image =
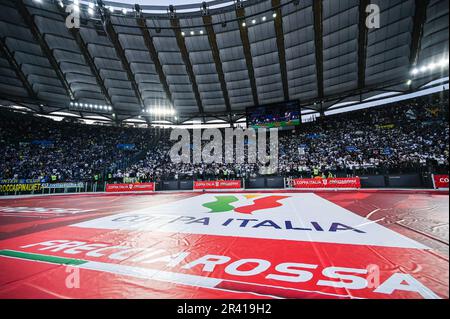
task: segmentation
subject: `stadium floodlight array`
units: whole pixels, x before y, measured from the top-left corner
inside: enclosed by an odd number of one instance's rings
[[[176,115],[176,111],[172,108],[154,108],[152,109],[148,109],[144,110],[144,114],[148,114],[153,116],[166,117],[172,117]]]
[[[103,1],[89,0],[32,0],[37,3],[43,3],[47,2],[56,3],[62,8],[71,4],[76,12],[83,12],[88,15],[94,17],[98,12],[97,8],[103,8],[109,11],[111,15],[126,16],[136,14],[141,14],[142,12],[140,5],[135,4],[134,8],[128,7],[122,7],[128,4],[123,4],[118,1],[115,6],[111,6],[112,2],[108,2],[108,5],[104,5]],[[244,20],[237,18],[219,22],[212,24],[222,25],[222,27],[226,27],[228,22],[236,21],[243,27],[250,25],[255,25],[259,23],[264,23],[270,21],[270,15],[274,20],[279,16],[275,10],[292,3],[296,5],[300,4],[295,0],[291,0],[278,6],[261,12],[248,15]],[[201,36],[205,35],[204,25],[199,25],[195,26],[191,26],[189,30],[182,30],[181,34],[183,37],[188,36]],[[149,27],[149,29],[154,29],[158,33],[160,33],[162,29],[172,29],[172,27]],[[201,12],[206,11],[202,7]]]
[[[197,31],[193,30],[191,30],[187,32],[182,30],[181,35],[184,37],[188,36],[187,35],[191,36],[200,35],[204,35],[206,31],[202,30]],[[263,23],[268,21],[268,19],[266,15],[263,15],[263,16],[257,19],[258,18],[253,18],[250,20],[251,24],[251,25],[255,25],[259,23]],[[241,27],[245,27],[249,24],[244,20],[241,25],[243,26]],[[274,12],[272,15],[273,19],[276,19],[277,17],[277,13]],[[226,26],[226,22],[224,25]]]
[[[79,13],[80,9],[86,12],[91,16],[95,16],[95,8],[100,6],[98,2],[94,0],[60,0],[56,0],[59,6],[63,8],[66,4],[64,3],[68,3],[68,5],[73,5],[75,10]],[[112,6],[103,6],[111,13],[115,13],[119,12],[126,16],[131,12],[135,11],[134,10],[127,8],[116,8]],[[37,3],[41,3],[45,0],[32,0]],[[82,9],[82,5],[81,6],[80,2],[85,2],[82,4],[87,6],[83,8]],[[49,1],[56,1],[54,0],[46,0]],[[117,4],[120,5],[120,3]],[[87,5],[86,4],[87,1]]]
[[[447,68],[448,68],[449,64],[449,58],[447,57],[436,62],[432,62],[426,65],[418,66],[413,69],[412,68],[411,75],[415,76],[422,75],[423,75],[427,73],[431,73],[437,71]]]
[[[258,18],[253,18],[250,20],[251,24],[251,25],[255,25],[259,23],[263,23],[267,21],[268,20],[266,15],[263,15],[263,16],[257,19]],[[243,21],[241,25],[242,27],[246,27],[249,23],[248,23],[245,21]],[[272,15],[272,18],[275,19],[277,18],[277,14],[275,11]]]
[[[200,30],[196,32],[197,31],[192,30],[188,32],[190,33],[189,34],[190,36],[199,35],[203,35],[205,34],[204,30]],[[186,36],[186,32],[182,31],[181,34],[183,37]]]
[[[86,103],[72,102],[71,101],[69,110],[80,111],[90,112],[97,113],[111,113],[113,110],[112,106],[106,105],[90,104]]]

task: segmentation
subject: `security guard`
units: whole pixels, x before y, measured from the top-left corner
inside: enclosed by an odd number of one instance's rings
[[[313,172],[313,177],[315,178],[319,176],[320,174],[320,172],[318,168],[316,167],[314,167]]]

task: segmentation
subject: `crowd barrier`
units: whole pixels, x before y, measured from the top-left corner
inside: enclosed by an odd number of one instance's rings
[[[362,188],[383,188],[387,187],[387,184],[386,179],[384,175],[372,175],[368,176],[364,176],[360,177],[361,185]]]
[[[237,190],[246,189],[250,190],[255,189],[355,189],[361,188],[366,189],[400,188],[445,189],[449,189],[449,175],[433,175],[408,174],[404,175],[373,175],[349,178],[307,179],[302,178],[288,179],[281,177],[260,177],[241,180],[199,181],[187,180],[172,180],[155,183],[132,183],[110,184],[101,182],[95,183],[44,183],[34,180],[4,180],[0,185],[0,195],[52,194],[90,192],[106,192],[110,193],[121,192],[133,193],[138,192],[173,191]]]
[[[157,190],[160,191],[173,191],[180,190],[180,181],[163,181],[159,183],[158,182]]]
[[[248,189],[262,189],[266,188],[273,189],[282,189],[286,187],[285,178],[281,177],[260,177],[256,178],[250,178],[245,181],[245,188]]]
[[[266,178],[266,188],[273,189],[277,189],[277,188],[281,189],[286,187],[285,179],[280,177],[270,177]]]
[[[301,179],[293,179],[291,184],[293,188],[308,189],[333,189],[337,188],[350,189],[357,189],[361,188],[361,181],[359,177],[353,178],[323,178]]]
[[[242,189],[242,181],[240,180],[220,180],[216,181],[194,181],[193,184],[193,189],[196,190],[216,190],[237,189]]]
[[[260,189],[265,188],[265,178],[261,178],[263,177],[259,178],[250,178],[245,181],[245,188],[248,189]]]
[[[449,189],[449,175],[434,175],[433,173],[432,177],[433,183],[433,188],[438,189]]]
[[[194,187],[194,181],[190,180],[183,180],[179,182],[179,189],[182,190],[192,190]]]
[[[420,175],[418,174],[409,174],[405,175],[391,175],[386,178],[388,178],[388,182],[387,183],[389,188],[419,188],[423,186],[423,182]]]
[[[105,190],[107,192],[136,192],[151,191],[155,191],[155,183],[132,183],[128,184],[107,184]]]

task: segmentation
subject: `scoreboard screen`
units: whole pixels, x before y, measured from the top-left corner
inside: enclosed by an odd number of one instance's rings
[[[277,128],[297,126],[301,124],[301,114],[299,101],[290,101],[288,102],[277,103],[254,107],[247,108],[247,126],[250,128]]]

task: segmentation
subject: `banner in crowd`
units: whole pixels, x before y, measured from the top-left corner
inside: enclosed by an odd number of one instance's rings
[[[36,145],[46,148],[50,148],[54,147],[54,143],[53,141],[45,140],[35,140],[31,142],[33,143],[31,144]]]
[[[349,152],[359,152],[359,151],[358,147],[354,146],[346,146],[345,149]]]
[[[376,125],[377,128],[386,130],[389,129],[393,129],[395,128],[395,124],[387,124],[383,125]]]
[[[390,147],[385,147],[387,148],[382,149],[381,153],[382,155],[386,155],[388,156],[392,155],[393,151]]]
[[[331,188],[329,189],[338,188],[361,188],[361,182],[359,176],[354,178],[338,178],[316,179],[294,179],[292,185],[295,188]]]
[[[84,187],[84,183],[80,182],[79,183],[75,183],[71,182],[73,183],[58,183],[52,184],[46,183],[42,184],[42,188],[47,189],[56,189],[73,188],[82,188]]]
[[[433,177],[434,185],[436,189],[445,188],[449,189],[449,175],[433,175]]]
[[[135,148],[135,144],[118,144],[117,147],[118,149],[125,150],[134,150]]]
[[[306,155],[306,154],[308,147],[306,144],[300,144],[298,147],[299,155]]]
[[[106,187],[106,192],[134,192],[151,191],[155,191],[155,183],[134,183],[130,184],[107,184]]]
[[[312,134],[308,134],[305,136],[309,139],[320,139],[321,137],[321,135],[316,133],[310,133]]]
[[[240,180],[232,180],[226,181],[222,180],[220,181],[195,181],[194,184],[194,190],[218,189],[240,189],[242,188],[242,184]]]

